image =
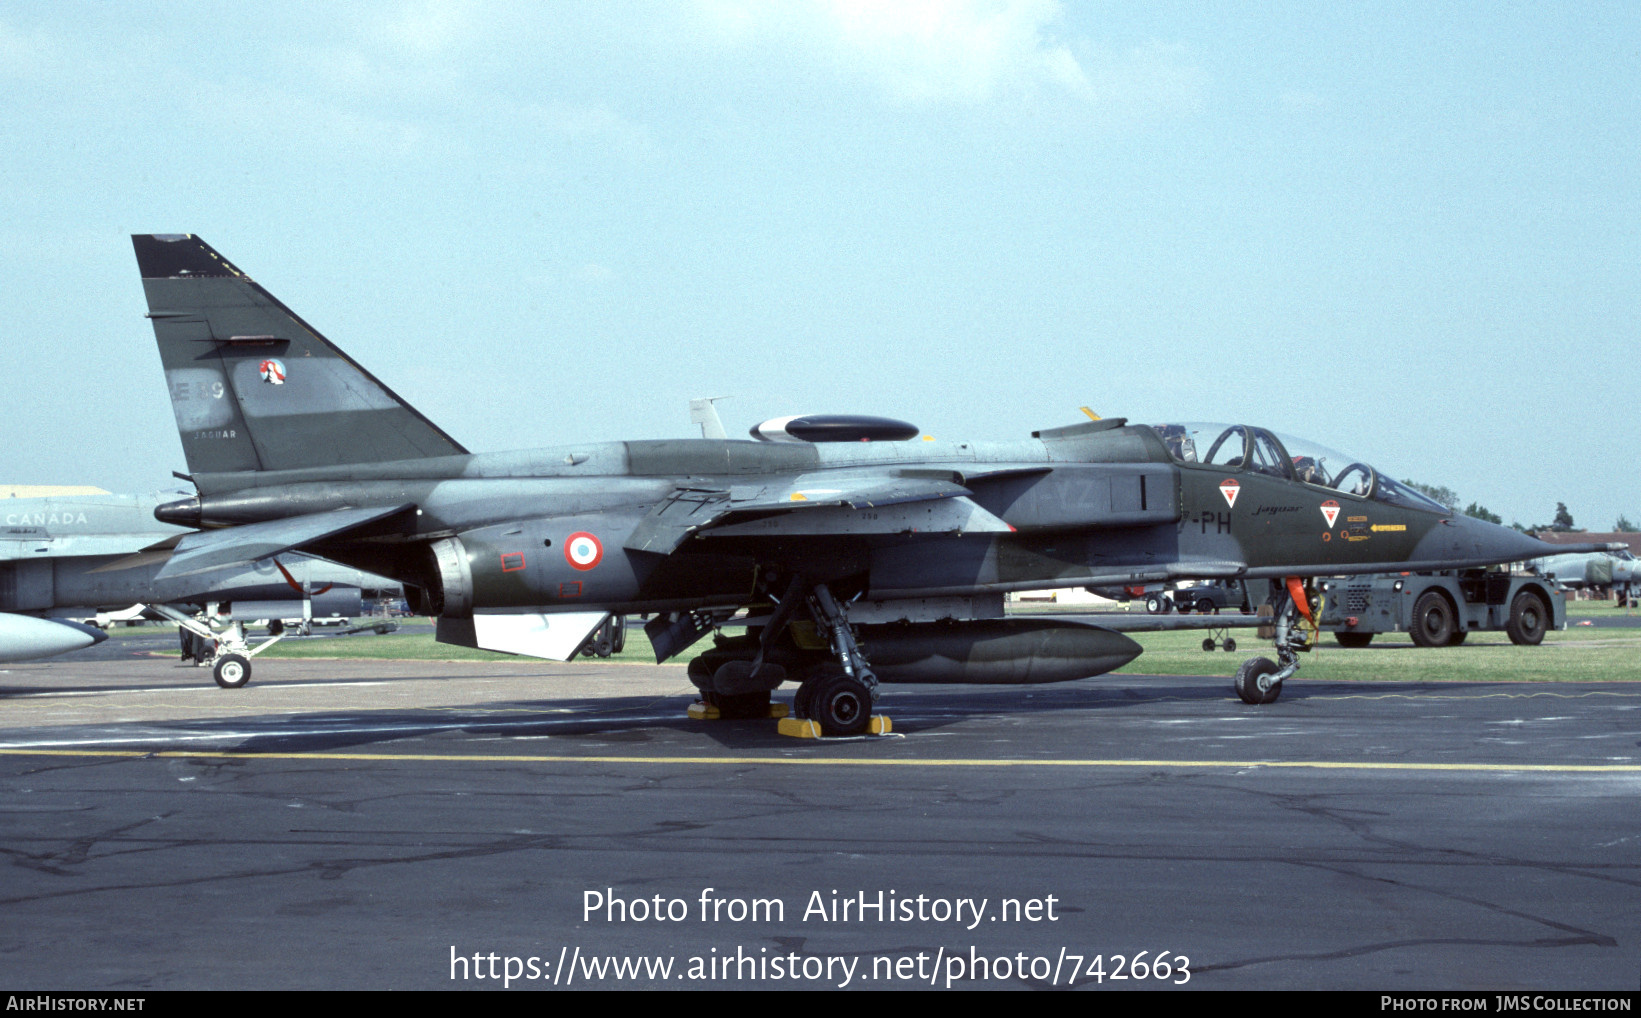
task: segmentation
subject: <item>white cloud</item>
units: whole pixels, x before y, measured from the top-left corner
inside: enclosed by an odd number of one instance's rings
[[[775,4],[764,0],[697,0],[708,35],[727,46],[789,45],[851,74],[871,79],[897,99],[916,102],[984,102],[1004,95],[1050,90],[1091,99],[1090,78],[1071,47],[1054,36],[1063,11],[1055,0],[787,0]]]

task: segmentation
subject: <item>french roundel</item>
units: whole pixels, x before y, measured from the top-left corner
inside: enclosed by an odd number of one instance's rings
[[[564,546],[566,558],[570,566],[578,570],[591,570],[600,563],[603,553],[602,544],[593,534],[585,532],[576,532],[567,538]]]

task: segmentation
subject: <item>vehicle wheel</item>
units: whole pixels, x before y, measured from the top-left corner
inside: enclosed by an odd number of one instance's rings
[[[1549,614],[1541,597],[1533,591],[1521,591],[1512,601],[1509,620],[1506,627],[1507,634],[1512,642],[1518,645],[1536,645],[1541,643],[1548,627]]]
[[[1202,614],[1212,614],[1217,613],[1217,607],[1211,598],[1205,597],[1198,600],[1195,607],[1198,612]]]
[[[217,684],[223,688],[241,688],[247,684],[251,675],[251,664],[247,658],[238,654],[228,654],[219,658],[213,666],[213,677]]]
[[[613,654],[621,654],[624,650],[626,639],[626,617],[621,615],[615,615],[611,621],[611,650]]]
[[[1164,612],[1164,604],[1163,599],[1156,595],[1152,595],[1146,599],[1146,609],[1149,614],[1160,614]]]
[[[1460,630],[1456,629],[1448,641],[1448,646],[1457,646],[1463,644],[1468,635],[1468,631]]]
[[[1270,684],[1269,677],[1279,670],[1277,663],[1265,658],[1252,658],[1243,662],[1235,675],[1234,686],[1238,696],[1245,704],[1260,705],[1272,703],[1280,696],[1281,683]]]
[[[707,691],[702,694],[704,702],[718,707],[721,719],[743,720],[767,718],[769,714],[770,696],[768,691],[734,694],[726,694]]]
[[[1227,652],[1235,652],[1237,644],[1234,638],[1227,637],[1223,643],[1223,649]]]
[[[844,673],[826,677],[815,684],[809,700],[810,716],[819,723],[823,736],[849,736],[864,733],[870,721],[872,702],[871,693],[864,684]]]
[[[1415,604],[1410,635],[1416,644],[1423,647],[1437,647],[1446,646],[1454,630],[1455,624],[1453,607],[1439,591],[1431,590],[1421,595]]]
[[[1371,643],[1375,634],[1371,633],[1343,632],[1336,632],[1334,636],[1338,644],[1347,648],[1365,648]]]
[[[1214,640],[1211,638],[1205,638],[1202,642],[1202,649],[1206,652],[1210,652],[1214,650],[1216,645]]]
[[[281,635],[285,630],[285,626],[282,620],[275,619],[269,622],[268,629],[268,633],[270,637],[276,637]]]

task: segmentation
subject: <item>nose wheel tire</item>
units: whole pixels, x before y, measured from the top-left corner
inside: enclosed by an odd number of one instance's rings
[[[228,654],[221,657],[214,663],[212,671],[214,680],[220,687],[235,689],[245,686],[251,677],[251,664],[247,658],[238,654]]]
[[[1243,662],[1235,675],[1234,686],[1238,696],[1245,703],[1252,705],[1261,705],[1275,702],[1281,694],[1281,682],[1270,682],[1270,677],[1279,670],[1277,663],[1265,658],[1252,658]]]

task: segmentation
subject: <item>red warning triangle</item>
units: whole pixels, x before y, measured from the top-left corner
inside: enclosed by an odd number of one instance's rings
[[[1235,479],[1226,479],[1219,484],[1219,489],[1230,507],[1234,508],[1234,504],[1241,488],[1239,484]]]
[[[1340,505],[1334,500],[1330,499],[1322,504],[1320,508],[1329,528],[1333,527],[1338,515],[1340,511]]]

